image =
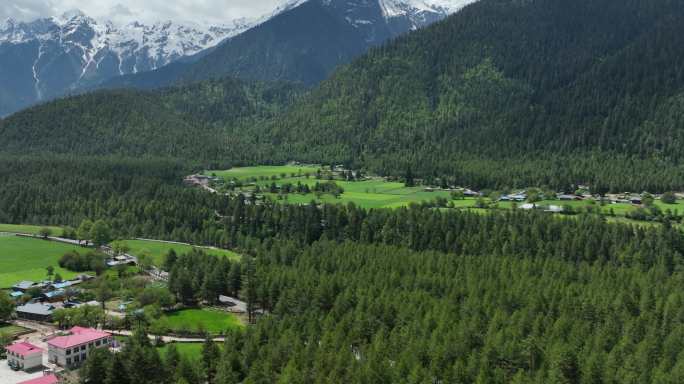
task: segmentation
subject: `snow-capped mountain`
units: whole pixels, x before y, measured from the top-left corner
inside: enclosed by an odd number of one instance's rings
[[[326,78],[338,65],[347,63],[372,48],[400,35],[426,26],[444,18],[476,0],[293,0],[280,7],[271,15],[259,20],[255,27],[228,40],[196,62],[169,66],[150,72],[118,77],[104,84],[106,88],[132,87],[146,89],[170,86],[180,81],[189,82],[225,76],[268,81],[281,80],[297,82],[312,85]]]
[[[63,95],[81,87],[97,83],[116,76],[153,70],[216,45],[225,39],[237,35],[254,25],[253,21],[240,19],[224,25],[206,26],[160,22],[148,25],[136,22],[118,26],[110,22],[101,22],[87,16],[79,11],[72,11],[58,17],[40,19],[30,22],[20,22],[10,19],[0,23],[0,101],[0,116],[30,104]]]
[[[465,6],[477,0],[378,0],[383,13],[384,17],[390,21],[395,18],[406,18],[410,23],[410,29],[413,30],[422,27],[456,12]]]

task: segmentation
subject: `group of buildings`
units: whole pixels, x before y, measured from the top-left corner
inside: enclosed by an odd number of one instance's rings
[[[18,301],[26,295],[31,295],[31,299],[23,305],[19,305],[16,309],[17,316],[21,319],[47,322],[51,321],[53,311],[58,308],[64,308],[77,307],[83,305],[88,305],[93,303],[82,303],[70,300],[70,295],[77,293],[77,286],[88,280],[92,279],[92,276],[84,274],[74,279],[57,282],[45,281],[41,282],[23,281],[16,284],[12,287],[11,297]]]
[[[8,365],[15,370],[34,371],[44,369],[44,358],[47,358],[47,362],[58,367],[71,369],[81,365],[95,349],[113,347],[114,341],[111,334],[91,328],[73,327],[69,331],[56,334],[46,338],[47,350],[25,341],[20,341],[6,347]],[[53,384],[59,381],[55,375],[48,372],[45,376],[32,380],[27,381],[21,384]]]

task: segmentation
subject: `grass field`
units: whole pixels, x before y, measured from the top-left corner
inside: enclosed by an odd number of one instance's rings
[[[242,257],[234,252],[227,250],[203,247],[194,247],[190,245],[163,242],[147,240],[125,240],[124,242],[129,246],[131,255],[138,255],[144,250],[149,251],[153,258],[155,265],[159,265],[163,263],[164,257],[172,248],[176,253],[181,254],[189,252],[194,248],[198,248],[207,252],[208,254],[218,256],[225,256],[233,260],[238,260]]]
[[[353,182],[335,180],[335,183],[344,189],[344,193],[337,199],[330,194],[324,194],[318,197],[313,193],[305,194],[294,193],[288,194],[286,198],[279,200],[277,194],[265,194],[275,200],[287,204],[307,204],[312,201],[345,204],[352,202],[358,206],[365,208],[393,208],[407,206],[412,203],[418,203],[431,200],[437,197],[449,197],[449,193],[444,191],[434,192],[426,192],[423,187],[405,187],[403,183],[397,182],[388,182],[379,178],[375,179]],[[278,185],[290,183],[294,185],[298,183],[305,184],[312,188],[317,182],[324,183],[325,179],[318,180],[314,177],[316,172],[321,167],[313,166],[291,166],[262,166],[238,168],[223,171],[213,170],[203,172],[208,175],[215,175],[226,180],[236,179],[241,180],[256,180],[255,184],[266,188],[274,182]],[[271,180],[270,176],[277,176],[278,180]],[[310,172],[310,177],[305,177],[306,172]]]
[[[320,203],[346,204],[352,202],[361,208],[395,208],[408,206],[412,203],[431,201],[438,197],[447,199],[452,208],[463,209],[485,214],[487,210],[476,208],[476,199],[470,198],[459,200],[452,200],[449,191],[426,191],[424,187],[406,187],[402,182],[392,182],[381,178],[352,182],[337,179],[333,181],[345,191],[337,198],[330,194],[316,195],[315,193],[303,194],[294,192],[283,195],[266,192],[273,183],[279,186],[289,183],[295,186],[299,183],[312,187],[317,183],[327,182],[325,171],[321,180],[315,178],[316,170],[321,167],[311,166],[306,167],[288,166],[256,166],[254,167],[235,168],[224,171],[205,171],[209,175],[214,174],[226,180],[249,180],[253,183],[242,188],[243,191],[251,191],[258,185],[266,197],[282,204],[307,204],[313,201]],[[572,208],[577,212],[585,212],[591,206],[597,212],[616,216],[611,221],[639,223],[624,216],[638,208],[631,204],[600,204],[590,200],[572,201],[547,200],[536,203],[541,206],[555,205]],[[675,204],[665,204],[657,199],[654,204],[663,211],[669,210],[674,213],[684,216],[684,200],[680,200]],[[510,202],[498,202],[491,208],[510,209],[515,205]],[[310,177],[301,176],[307,171],[310,173]],[[272,181],[271,176],[277,176]]]
[[[46,279],[46,267],[52,265],[55,269],[55,273],[59,273],[64,279],[72,278],[79,274],[61,268],[58,264],[59,258],[65,253],[69,251],[76,250],[83,253],[85,249],[65,244],[38,239],[17,237],[18,236],[7,236],[5,237],[0,237],[0,286],[5,288],[10,287],[16,283],[23,280],[41,281]]]
[[[52,230],[52,235],[60,235],[62,232],[62,228],[54,226],[44,226],[26,225],[4,224],[0,224],[0,232],[20,233],[27,234],[38,234],[42,228],[48,228]]]
[[[26,331],[28,331],[28,329],[10,324],[4,324],[0,323],[0,334],[4,334],[9,335],[13,337]]]
[[[203,343],[173,343],[181,356],[189,359],[195,361],[200,359],[202,351]],[[158,348],[158,349],[162,358],[164,358],[168,350],[170,343]],[[217,343],[219,350],[223,348],[223,343]]]
[[[307,166],[288,165],[284,166],[264,166],[246,167],[234,168],[227,170],[209,170],[204,172],[205,175],[215,175],[218,177],[228,180],[236,179],[239,180],[245,180],[253,178],[257,178],[258,179],[262,177],[270,178],[272,176],[276,176],[280,177],[284,174],[289,177],[293,174],[301,174],[303,175],[308,172],[312,175],[315,175],[320,166]]]
[[[244,326],[235,315],[228,313],[219,311],[204,309],[186,309],[165,314],[163,317],[158,320],[158,325],[174,332],[192,331],[193,332],[205,331],[214,334],[218,334],[229,329],[240,328]]]

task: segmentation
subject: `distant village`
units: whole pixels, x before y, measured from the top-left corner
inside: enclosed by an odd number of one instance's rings
[[[575,193],[558,192],[554,193],[542,193],[537,191],[533,192],[538,199],[532,199],[531,189],[524,189],[502,195],[494,194],[488,194],[470,188],[453,186],[448,187],[423,186],[423,192],[451,192],[453,196],[457,195],[463,198],[490,198],[494,202],[507,202],[516,203],[513,207],[524,210],[541,210],[553,213],[562,213],[566,208],[566,203],[574,201],[591,201],[603,204],[629,204],[635,206],[642,206],[646,198],[657,200],[662,198],[662,194],[651,194],[647,192],[637,193],[630,192],[616,193],[609,193],[604,195],[592,194],[589,186],[579,185]],[[215,185],[221,185],[226,182],[219,177],[200,174],[194,174],[186,177],[183,182],[189,186],[201,188],[212,193],[218,193]],[[356,171],[345,169],[341,164],[332,168],[329,172],[337,178],[351,173],[353,180],[369,180],[373,178],[367,176],[357,175]],[[249,191],[240,191],[240,193],[257,204],[261,203],[262,198]],[[676,193],[673,198],[684,199],[684,193]],[[557,201],[557,204],[549,204],[548,201]],[[546,201],[546,204],[541,204],[537,201]],[[248,200],[246,204],[252,202]]]

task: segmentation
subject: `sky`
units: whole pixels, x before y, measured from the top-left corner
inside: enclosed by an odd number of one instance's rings
[[[286,2],[283,0],[0,0],[0,22],[10,17],[22,21],[29,21],[42,17],[60,16],[67,11],[78,9],[95,19],[108,20],[121,23],[133,20],[144,22],[164,21],[169,20],[184,22],[208,23],[217,24],[243,17],[257,17],[271,12],[276,6]]]

